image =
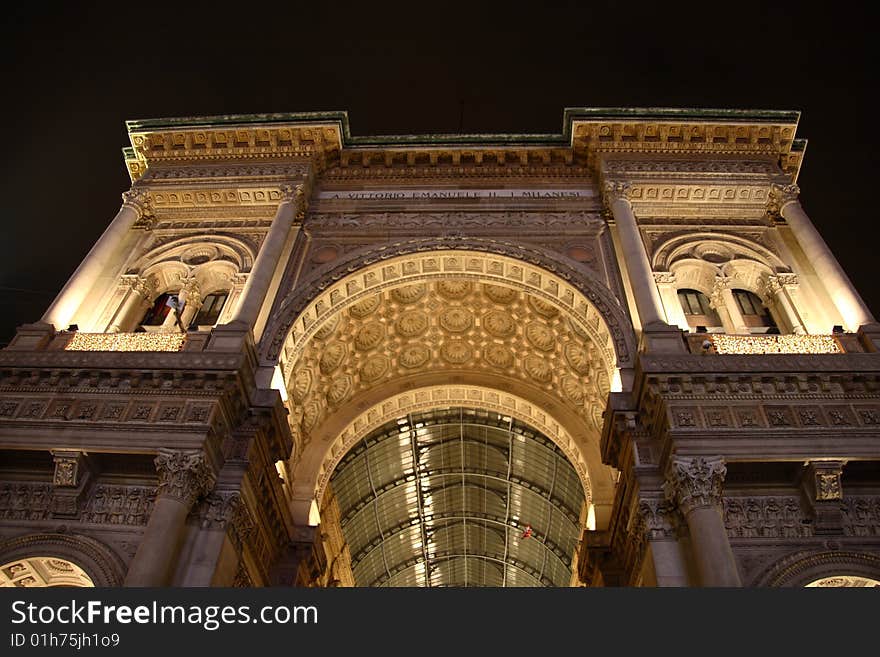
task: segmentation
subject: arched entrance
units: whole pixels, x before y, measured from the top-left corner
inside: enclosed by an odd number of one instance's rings
[[[302,289],[288,299],[267,327],[263,351],[264,364],[277,355],[281,383],[286,393],[295,448],[284,474],[296,524],[319,524],[319,512],[329,478],[350,449],[383,423],[454,406],[499,413],[530,426],[553,444],[576,474],[587,501],[598,509],[609,509],[613,501],[615,474],[601,463],[598,446],[608,392],[621,389],[621,370],[629,370],[633,356],[632,333],[621,305],[587,273],[553,271],[497,251],[413,249],[413,253],[376,253],[358,260],[362,268],[307,285],[303,289],[321,291],[305,302]],[[281,339],[276,332],[285,325],[290,329]],[[293,307],[301,309],[298,317],[289,316]]]

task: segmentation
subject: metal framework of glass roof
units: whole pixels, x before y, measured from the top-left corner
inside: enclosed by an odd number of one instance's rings
[[[386,424],[369,434],[341,460],[330,482],[340,509],[342,529],[351,553],[354,578],[357,586],[491,586],[568,586],[571,579],[571,562],[582,529],[580,519],[586,496],[576,472],[558,447],[541,433],[509,417],[492,412],[465,408],[449,408],[408,415]]]

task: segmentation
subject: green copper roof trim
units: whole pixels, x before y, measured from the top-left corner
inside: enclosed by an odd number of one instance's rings
[[[341,129],[344,147],[435,145],[451,146],[535,145],[564,147],[570,145],[572,121],[577,120],[635,120],[725,122],[738,123],[789,123],[796,126],[800,117],[799,111],[677,108],[566,108],[563,114],[563,134],[444,134],[351,136],[347,111],[251,114],[149,119],[126,121],[128,132],[163,129],[182,129],[215,126],[240,126],[277,125],[295,123],[311,123],[338,125]]]

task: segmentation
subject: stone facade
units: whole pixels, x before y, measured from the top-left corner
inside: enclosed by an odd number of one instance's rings
[[[793,112],[568,110],[563,135],[381,138],[351,137],[345,115],[256,115],[216,119],[130,122],[126,163],[132,182],[116,216],[40,321],[21,326],[0,360],[0,585],[351,586],[355,581],[330,477],[347,452],[376,427],[415,411],[464,406],[509,415],[551,439],[575,468],[587,498],[572,584],[595,586],[720,586],[877,585],[880,576],[880,328],[798,202],[797,178],[805,143],[796,137],[798,115]],[[717,315],[717,326],[701,327],[680,298],[684,293]]]

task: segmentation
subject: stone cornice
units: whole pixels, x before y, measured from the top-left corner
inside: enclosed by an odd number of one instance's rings
[[[271,114],[127,121],[132,146],[123,151],[132,180],[140,179],[152,165],[170,162],[205,162],[233,158],[257,161],[283,157],[315,162],[320,167],[338,161],[342,167],[393,168],[397,166],[484,165],[503,167],[509,162],[521,167],[576,163],[595,169],[598,153],[706,154],[769,155],[777,157],[790,180],[796,179],[804,144],[794,139],[800,113],[783,111],[647,108],[575,108],[565,109],[562,134],[422,135],[359,137],[351,136],[346,113]]]

